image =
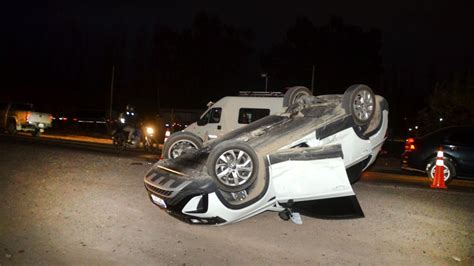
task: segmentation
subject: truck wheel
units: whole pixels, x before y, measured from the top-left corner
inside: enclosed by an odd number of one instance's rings
[[[36,129],[30,133],[33,135],[31,136],[36,137],[40,137],[41,133],[42,132],[38,129]]]
[[[215,147],[208,158],[207,167],[210,175],[215,179],[217,187],[226,192],[237,192],[246,189],[252,185],[256,179],[258,174],[258,157],[254,150],[246,144],[241,142],[223,142]]]
[[[302,96],[308,96],[312,95],[311,91],[307,88],[303,86],[296,86],[288,89],[284,96],[283,103],[283,107],[288,107],[294,104],[300,100]]]
[[[178,157],[183,153],[190,150],[197,150],[203,147],[203,141],[197,136],[191,133],[187,132],[179,132],[172,134],[164,144],[163,153],[163,157],[166,159],[174,159]]]
[[[10,135],[15,135],[17,133],[16,124],[14,121],[11,121],[8,123],[7,130]]]
[[[355,123],[360,126],[368,125],[374,115],[376,107],[375,96],[371,88],[365,85],[359,84],[361,85],[353,85],[346,90],[343,96],[342,103],[342,107],[345,109],[346,113],[351,114]]]

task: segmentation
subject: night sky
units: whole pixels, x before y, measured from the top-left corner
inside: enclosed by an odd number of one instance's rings
[[[75,108],[107,109],[112,65],[116,65],[116,109],[120,109],[128,99],[139,105],[142,99],[159,98],[160,105],[165,107],[182,106],[183,102],[175,97],[163,98],[168,95],[162,91],[155,94],[160,82],[154,83],[153,62],[146,61],[143,71],[135,67],[142,59],[136,51],[146,51],[152,40],[154,29],[166,27],[179,32],[190,28],[196,15],[203,12],[219,18],[223,23],[252,33],[249,43],[252,51],[244,65],[246,72],[238,76],[239,82],[232,82],[234,88],[214,94],[212,90],[204,90],[201,99],[196,99],[196,105],[202,105],[207,99],[216,100],[215,95],[227,94],[238,90],[263,89],[261,55],[277,43],[283,41],[289,27],[294,24],[297,17],[307,17],[316,26],[326,25],[333,15],[342,18],[345,24],[360,26],[365,32],[376,28],[382,33],[381,62],[382,72],[379,84],[370,84],[377,93],[377,86],[390,87],[401,90],[400,94],[422,97],[431,91],[435,82],[447,80],[455,74],[474,67],[474,20],[472,16],[474,1],[374,1],[305,1],[278,3],[274,1],[237,1],[233,3],[225,1],[178,1],[116,1],[11,1],[3,4],[0,14],[2,39],[0,45],[2,98],[30,101],[52,111]],[[270,74],[270,89],[277,91],[292,84],[277,83]],[[120,53],[110,52],[118,40],[122,43]],[[149,101],[143,105],[153,106],[157,101]],[[340,92],[345,88],[335,88],[333,92]],[[317,69],[325,67],[316,63]],[[144,52],[142,58],[149,55]]]

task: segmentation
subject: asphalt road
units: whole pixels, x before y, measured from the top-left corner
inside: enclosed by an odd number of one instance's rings
[[[152,152],[145,151],[143,148],[128,148],[124,151],[116,149],[112,144],[111,139],[80,135],[43,133],[40,138],[34,137],[26,133],[20,133],[15,136],[0,133],[0,139],[4,139],[8,141],[13,141],[31,143],[39,143],[53,145],[57,147],[67,148],[76,150],[93,151],[108,154],[116,154],[122,157],[130,157],[144,159],[150,162],[155,162],[161,158],[161,144]],[[392,142],[387,149],[392,150],[392,154],[379,155],[376,161],[367,171],[362,177],[362,180],[378,183],[389,183],[402,186],[429,187],[431,182],[424,173],[407,171],[401,169],[398,147]],[[474,181],[468,180],[455,179],[449,185],[450,190],[469,191],[474,192]]]
[[[303,217],[303,226],[280,220],[276,213],[267,212],[237,224],[218,227],[196,226],[187,225],[169,216],[150,203],[143,185],[143,175],[154,159],[132,154],[121,154],[25,141],[15,141],[10,138],[0,138],[0,265],[35,264],[109,264],[198,265],[247,264],[251,265],[290,264],[349,264],[378,265],[382,264],[409,265],[472,265],[474,261],[474,195],[471,191],[433,190],[418,186],[402,186],[388,182],[373,181],[373,177],[365,177],[353,187],[367,217],[353,220],[323,220]]]

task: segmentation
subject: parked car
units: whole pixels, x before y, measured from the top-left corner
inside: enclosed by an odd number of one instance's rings
[[[208,108],[201,116],[199,120],[191,124],[182,131],[175,133],[168,137],[164,144],[163,153],[163,158],[177,158],[185,149],[200,149],[206,141],[217,139],[229,132],[269,115],[284,112],[289,105],[297,100],[302,96],[312,94],[306,87],[297,86],[288,89],[285,94],[273,92],[241,92],[241,96],[228,96],[221,99],[215,103],[209,103]]]
[[[33,136],[39,136],[46,129],[51,127],[52,120],[52,116],[50,114],[46,113],[35,112],[32,104],[26,103],[0,102],[0,127],[7,130],[9,134],[13,135],[20,131],[31,132]]]
[[[151,201],[171,215],[183,221],[194,224],[225,224],[237,222],[266,211],[277,211],[283,220],[296,217],[298,213],[314,217],[335,218],[355,218],[364,216],[351,185],[358,180],[363,170],[373,163],[384,142],[388,121],[388,104],[383,97],[374,95],[371,89],[364,85],[355,85],[348,88],[343,95],[302,96],[283,113],[268,116],[226,134],[217,140],[211,141],[198,150],[188,150],[178,157],[157,162],[145,176],[144,182]]]
[[[442,148],[444,152],[444,176],[445,182],[449,182],[456,178],[474,178],[474,126],[458,126],[440,129],[425,136],[420,138],[407,138],[405,145],[405,150],[402,156],[402,168],[406,170],[418,171],[426,173],[428,177],[432,179],[434,175],[436,160],[436,155],[439,148]]]

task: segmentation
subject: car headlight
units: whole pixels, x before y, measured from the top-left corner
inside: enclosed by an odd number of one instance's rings
[[[120,122],[123,124],[125,124],[125,118],[120,118]]]
[[[154,134],[154,129],[151,127],[146,127],[146,131],[148,135],[149,133],[149,135]]]

